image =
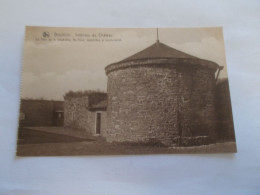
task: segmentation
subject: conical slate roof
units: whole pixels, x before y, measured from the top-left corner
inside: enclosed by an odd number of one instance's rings
[[[193,56],[177,50],[162,43],[158,41],[157,42],[145,49],[125,59],[119,62],[123,62],[137,60],[143,59],[168,58],[193,58],[199,59]]]
[[[191,65],[210,68],[216,71],[219,66],[215,63],[214,62],[202,59],[196,57],[180,51],[166,45],[158,41],[157,42],[153,44],[147,48],[125,59],[115,63],[109,64],[111,65],[106,66],[105,70],[107,74],[112,71],[125,68],[137,66],[148,65],[159,65],[163,66],[168,64],[169,65],[176,65],[180,66]]]

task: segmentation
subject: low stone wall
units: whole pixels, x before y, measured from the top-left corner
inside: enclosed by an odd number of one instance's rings
[[[173,146],[176,147],[186,147],[197,146],[208,145],[216,142],[209,136],[203,136],[187,137],[183,137],[177,136],[179,137],[175,137],[170,141],[172,141],[171,144],[166,143],[166,144],[163,143],[159,140],[155,138],[146,139],[141,141],[113,141],[112,143],[116,144],[137,146],[139,145],[146,146],[165,147]]]
[[[194,137],[181,137],[179,141],[180,141],[180,146],[194,146],[207,145],[215,142],[215,141],[212,137],[206,136],[196,136]]]

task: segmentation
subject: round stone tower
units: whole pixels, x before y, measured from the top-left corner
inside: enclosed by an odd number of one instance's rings
[[[158,41],[153,45],[122,61],[108,65],[105,69],[108,80],[108,85],[107,90],[108,94],[107,121],[107,128],[105,136],[109,142],[144,142],[155,141],[167,145],[200,145],[212,142],[215,135],[216,128],[215,121],[215,105],[214,101],[215,93],[215,72],[219,67],[216,63],[206,60],[200,59],[172,48]]]

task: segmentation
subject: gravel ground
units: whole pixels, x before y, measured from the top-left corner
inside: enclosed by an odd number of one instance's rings
[[[233,153],[237,151],[235,142],[229,142],[212,144],[208,145],[189,147],[163,147],[148,145],[136,145],[118,144],[108,143],[100,137],[87,137],[87,135],[81,135],[80,132],[76,133],[60,127],[50,127],[52,128],[45,127],[35,128],[23,128],[23,134],[19,133],[21,138],[18,140],[17,151],[17,156],[71,156],[94,155],[129,155],[152,154],[163,154],[186,153]]]

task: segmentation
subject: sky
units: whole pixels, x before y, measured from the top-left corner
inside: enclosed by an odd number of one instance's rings
[[[70,90],[75,91],[82,90],[97,90],[106,91],[107,83],[107,79],[104,68],[109,64],[120,61],[154,44],[157,38],[157,32],[156,28],[147,28],[143,29],[131,28],[112,29],[108,28],[85,28],[39,27],[27,27],[25,36],[21,88],[21,98],[39,98],[57,100],[63,100],[63,95]],[[218,27],[212,28],[162,28],[158,29],[159,38],[160,42],[176,49],[200,58],[212,61],[224,67],[219,76],[220,78],[227,77],[227,72],[222,28]]]

